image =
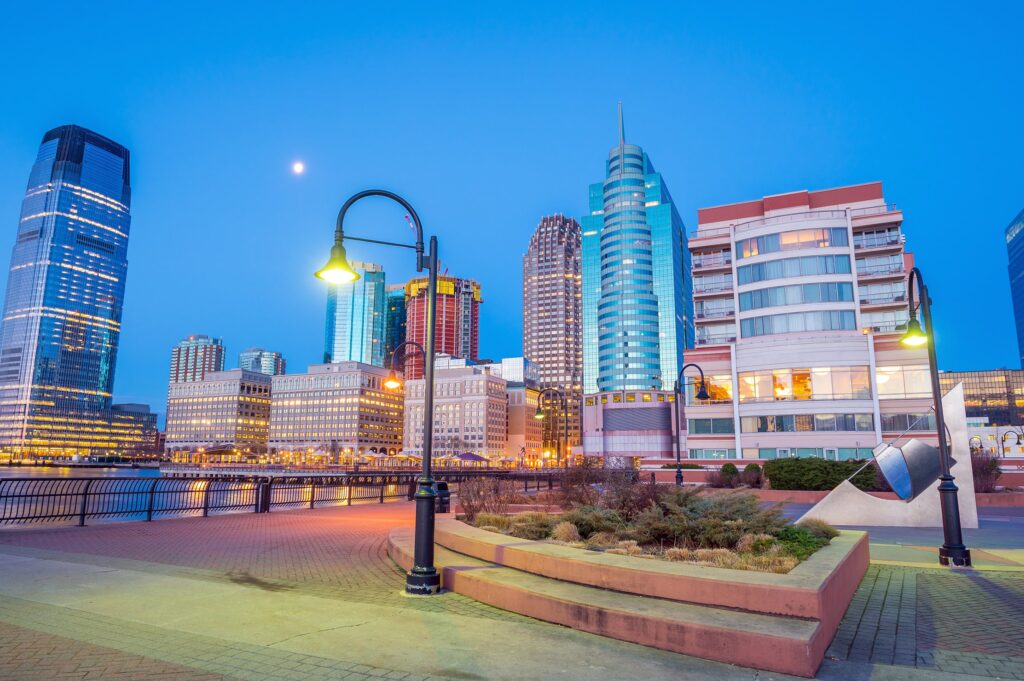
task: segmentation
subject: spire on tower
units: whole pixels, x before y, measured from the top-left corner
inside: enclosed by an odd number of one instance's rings
[[[623,118],[622,103],[620,100],[618,103],[618,119],[619,137],[619,141],[620,145],[624,145],[624,127]]]

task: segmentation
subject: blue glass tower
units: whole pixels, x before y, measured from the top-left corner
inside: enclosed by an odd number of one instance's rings
[[[1024,209],[1014,219],[1007,228],[1005,233],[1008,253],[1008,270],[1018,345],[1022,368],[1024,368]]]
[[[384,366],[387,305],[385,286],[385,273],[378,264],[353,262],[351,266],[360,272],[360,279],[348,284],[328,286],[328,295],[325,346],[324,363],[334,363],[352,361],[379,366]]]
[[[86,454],[121,451],[119,417],[111,410],[115,368],[125,286],[130,217],[129,151],[123,146],[74,124],[46,132],[31,170],[13,250],[0,329],[0,449],[33,455]]]
[[[662,178],[640,146],[625,143],[620,110],[620,141],[609,153],[604,182],[590,186],[590,215],[582,219],[582,267],[584,350],[584,392],[663,388],[668,389],[674,380],[685,348],[692,347],[691,293],[687,242],[684,226]]]

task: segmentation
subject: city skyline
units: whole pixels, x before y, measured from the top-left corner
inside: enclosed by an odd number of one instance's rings
[[[989,40],[980,44],[978,23],[940,7],[924,18],[899,7],[896,19],[925,23],[932,34],[957,34],[956,49],[942,54],[931,40],[906,46],[921,55],[867,59],[824,49],[802,18],[778,29],[771,40],[742,25],[724,34],[721,15],[671,16],[667,23],[688,40],[670,41],[667,30],[647,24],[645,36],[666,66],[657,70],[679,94],[626,85],[571,111],[536,106],[571,81],[561,97],[570,102],[599,81],[596,73],[583,77],[608,30],[598,28],[550,78],[533,79],[536,92],[510,106],[524,91],[499,76],[510,71],[518,51],[485,59],[508,94],[487,83],[479,85],[484,110],[462,111],[445,101],[410,114],[407,99],[422,93],[413,81],[428,43],[402,45],[422,14],[400,21],[386,40],[397,48],[378,69],[410,68],[407,93],[368,101],[369,81],[348,81],[353,101],[367,104],[362,115],[319,90],[340,65],[330,60],[289,84],[286,79],[337,47],[314,27],[299,43],[289,38],[279,47],[282,64],[264,74],[285,104],[269,102],[243,77],[232,87],[256,131],[276,130],[269,140],[227,125],[241,110],[221,103],[226,75],[237,76],[247,46],[231,35],[221,48],[202,35],[197,57],[160,67],[161,43],[143,50],[124,76],[133,87],[155,75],[168,79],[167,92],[117,85],[109,92],[90,94],[83,84],[69,83],[62,92],[46,91],[17,73],[4,75],[26,96],[0,127],[0,214],[13,224],[40,134],[56,125],[79,123],[133,149],[134,211],[143,228],[134,235],[115,399],[161,406],[166,396],[165,352],[185,335],[208,329],[236,350],[256,343],[279,350],[299,367],[315,363],[322,352],[323,290],[308,274],[322,261],[336,210],[348,194],[375,184],[398,191],[416,204],[428,232],[438,234],[443,268],[481,282],[489,304],[481,308],[480,355],[509,357],[521,353],[519,260],[539,216],[558,212],[580,219],[586,212],[584,187],[594,179],[594,159],[614,133],[614,101],[623,99],[630,118],[630,138],[641,142],[670,183],[683,221],[693,229],[697,207],[785,191],[857,184],[883,178],[912,220],[905,226],[934,295],[941,368],[966,370],[1018,366],[1002,233],[1009,219],[1020,211],[1020,172],[1010,163],[1021,151],[1006,117],[1020,97],[1019,74],[988,67],[1009,59],[1008,40],[991,39],[994,24],[1014,25],[1013,17],[986,20]],[[970,229],[986,295],[979,297],[949,272],[964,271],[961,250],[949,248],[967,215]],[[458,50],[478,47],[481,34],[426,17],[427,25],[443,28],[439,41],[469,32],[466,48],[452,48],[429,63],[463,79],[473,76]],[[397,239],[409,238],[401,213],[375,206],[353,213],[353,225]],[[243,282],[218,267],[226,255],[244,261],[267,253],[267,238],[280,238],[258,275]],[[406,259],[362,246],[350,254],[357,260],[380,260],[399,282],[415,275]],[[884,45],[896,29],[878,28],[877,11],[852,20],[851,31],[870,26],[870,45]],[[975,328],[963,318],[966,308],[986,319],[991,332],[979,352]],[[901,93],[900,104],[882,107],[865,95],[881,86]],[[508,28],[519,39],[540,26],[528,11]],[[985,68],[968,70],[956,62],[961,50],[972,50]],[[192,80],[203,58],[218,66],[208,83]],[[615,76],[639,63],[631,56],[599,78],[625,82]],[[17,8],[11,25],[34,23],[34,9]],[[540,149],[560,155],[553,169],[535,163]],[[518,119],[487,121],[488,112],[506,106]],[[546,43],[554,29],[542,29],[523,46]],[[12,36],[3,51],[26,50],[23,36]],[[83,15],[79,23],[87,28],[113,17]],[[1,231],[0,249],[13,245],[14,229]],[[684,96],[686,116],[665,113]],[[305,176],[291,175],[294,160],[306,162]],[[89,59],[107,60],[111,49],[100,46]],[[965,93],[953,100],[939,95],[953,86]],[[525,65],[528,73],[539,75],[544,59]],[[347,125],[323,125],[340,111]],[[357,12],[352,30],[369,21]],[[1000,150],[997,156],[977,156],[988,147]],[[363,46],[386,37],[371,32]],[[206,122],[185,109],[203,110]],[[459,131],[454,148],[446,140]]]

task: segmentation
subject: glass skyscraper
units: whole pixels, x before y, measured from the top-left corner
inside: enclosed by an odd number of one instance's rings
[[[1015,218],[1007,228],[1005,233],[1008,253],[1008,270],[1019,352],[1022,368],[1024,368],[1024,209]]]
[[[328,293],[324,363],[334,363],[352,361],[379,366],[384,365],[386,316],[387,312],[385,282],[385,274],[381,266],[371,263],[352,262],[352,266],[361,276],[355,282],[339,285],[329,285]]]
[[[385,345],[384,362],[388,364],[396,348],[406,341],[406,313],[405,284],[394,284],[386,286],[386,298]]]
[[[129,151],[123,146],[74,124],[53,129],[44,135],[28,182],[11,259],[0,336],[0,449],[30,455],[111,453],[127,449],[121,414],[112,411],[112,394],[126,277],[130,214]]]
[[[582,218],[584,370],[584,392],[671,388],[685,350],[693,345],[693,323],[690,315],[691,291],[685,228],[662,178],[640,146],[625,143],[620,122],[620,141],[609,153],[604,181],[589,186],[590,215]]]

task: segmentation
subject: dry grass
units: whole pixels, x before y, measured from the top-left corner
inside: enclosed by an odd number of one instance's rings
[[[580,533],[573,523],[562,521],[555,525],[551,534],[551,538],[557,541],[568,543],[572,543],[581,541]]]

